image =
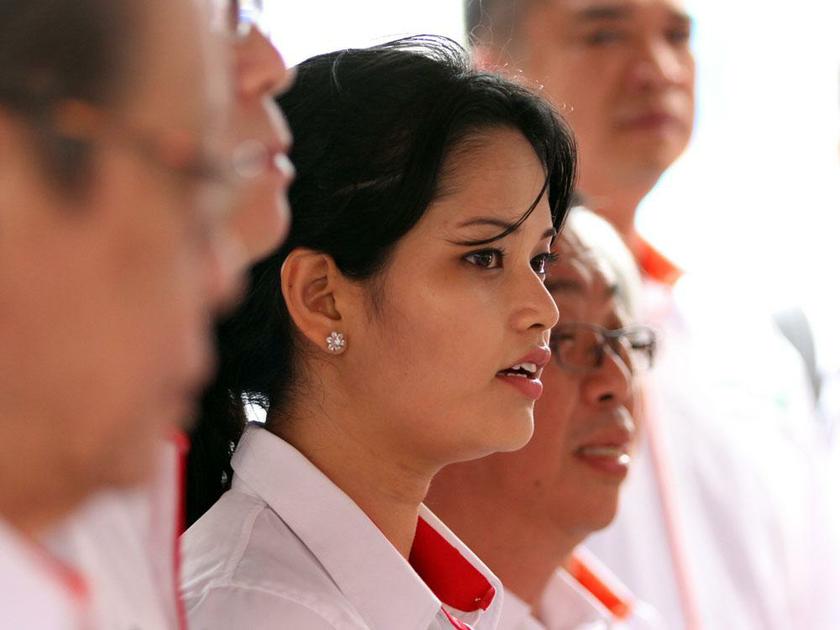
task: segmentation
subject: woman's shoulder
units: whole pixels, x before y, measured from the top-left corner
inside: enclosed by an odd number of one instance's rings
[[[282,620],[283,626],[305,629],[335,628],[362,629],[367,627],[312,553],[276,513],[258,497],[234,490],[228,492],[183,535],[182,591],[191,626],[205,630],[235,627],[260,628],[265,619]]]

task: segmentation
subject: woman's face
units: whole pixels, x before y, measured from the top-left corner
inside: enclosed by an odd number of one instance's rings
[[[547,199],[544,195],[530,216],[510,235],[485,245],[467,245],[463,242],[493,238],[519,219],[538,197],[545,181],[544,169],[527,140],[514,130],[489,130],[452,158],[444,194],[428,208],[420,222],[398,243],[383,274],[371,283],[359,284],[359,298],[369,304],[348,331],[348,351],[342,358],[344,379],[355,400],[364,401],[363,415],[371,419],[356,430],[370,433],[367,438],[409,461],[434,466],[522,447],[532,434],[534,402],[541,394],[540,372],[547,361],[548,331],[556,322],[557,310],[543,282],[555,232]]]
[[[42,173],[23,132],[25,125],[2,115],[4,149],[0,167],[5,197],[0,215],[0,412],[5,418],[22,420],[20,459],[41,462],[41,470],[66,500],[102,485],[136,483],[148,475],[157,441],[191,414],[194,401],[211,369],[210,320],[220,304],[229,299],[235,276],[228,237],[218,210],[203,203],[212,187],[172,165],[173,155],[153,157],[120,132],[91,135],[93,174],[80,196],[69,199]],[[137,66],[122,109],[106,113],[115,121],[165,145],[189,137],[191,145],[222,143],[226,105],[232,90],[215,76],[224,52],[211,40],[191,0],[146,3],[150,36],[138,52]]]
[[[494,455],[470,464],[475,490],[492,505],[501,506],[527,525],[530,531],[556,532],[568,541],[570,537],[582,540],[593,531],[605,527],[614,517],[621,483],[627,472],[627,456],[635,428],[630,412],[633,397],[629,369],[613,352],[607,351],[600,369],[586,374],[568,371],[552,360],[543,373],[545,392],[536,405],[534,437],[518,452]],[[614,294],[614,286],[611,276],[573,234],[563,232],[554,247],[559,260],[551,267],[547,283],[559,311],[558,325],[574,322],[596,324],[608,329],[621,328],[625,322]]]

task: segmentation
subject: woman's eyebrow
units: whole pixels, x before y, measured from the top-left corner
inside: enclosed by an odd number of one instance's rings
[[[455,226],[460,229],[469,227],[480,226],[488,226],[495,227],[501,230],[501,236],[499,238],[506,237],[518,231],[523,222],[519,221],[511,223],[501,219],[490,217],[474,217]],[[553,240],[558,236],[557,228],[551,227],[543,233],[541,240],[548,239]],[[450,241],[454,244],[459,245],[471,245],[475,243],[474,241]]]
[[[512,232],[517,230],[519,226],[514,222],[509,222],[502,219],[491,217],[475,217],[458,224],[457,228],[463,228],[477,226],[490,226],[497,227],[505,231],[510,230]]]

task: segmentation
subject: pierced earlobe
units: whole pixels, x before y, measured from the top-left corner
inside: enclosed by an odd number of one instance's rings
[[[346,338],[341,332],[333,331],[326,339],[326,345],[329,352],[337,355],[343,353],[346,348]]]

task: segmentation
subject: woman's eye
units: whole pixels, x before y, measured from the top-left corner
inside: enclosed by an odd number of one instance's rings
[[[489,269],[501,268],[502,264],[503,254],[500,250],[492,249],[490,250],[484,250],[468,254],[463,258],[469,263],[482,268]]]
[[[533,269],[538,275],[545,276],[547,273],[548,269],[558,258],[557,254],[549,252],[537,256],[530,262]]]

